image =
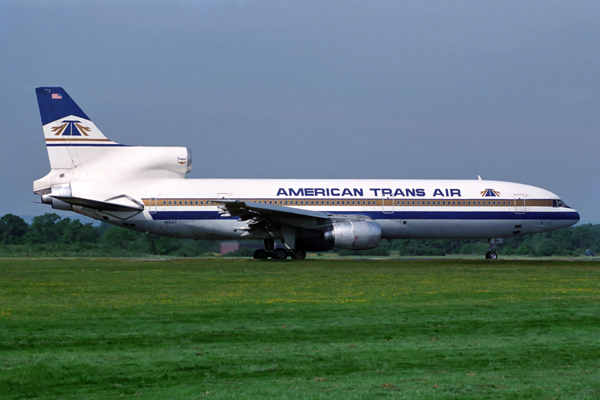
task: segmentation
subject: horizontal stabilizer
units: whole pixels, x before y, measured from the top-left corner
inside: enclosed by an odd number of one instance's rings
[[[132,203],[129,203],[133,205],[128,205],[113,203],[111,202],[94,200],[76,197],[64,196],[51,196],[54,198],[64,202],[72,205],[84,207],[96,210],[104,211],[125,212],[138,212],[142,211],[145,207],[141,204]]]

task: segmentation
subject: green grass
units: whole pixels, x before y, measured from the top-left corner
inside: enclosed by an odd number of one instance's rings
[[[118,399],[246,399],[375,399],[379,398],[470,399],[600,399],[600,262],[447,260],[401,261],[308,260],[301,262],[277,262],[236,259],[153,261],[113,260],[0,260],[0,398]]]

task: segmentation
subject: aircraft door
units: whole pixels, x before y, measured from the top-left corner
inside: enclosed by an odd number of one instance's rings
[[[386,214],[390,214],[394,213],[394,199],[389,196],[384,196],[382,199],[383,213]]]
[[[525,196],[522,194],[516,194],[514,195],[515,207],[515,213],[518,214],[525,214],[526,210],[526,205]]]
[[[157,199],[155,198],[151,198],[150,200],[149,209],[149,213],[151,214],[155,214],[157,211]]]

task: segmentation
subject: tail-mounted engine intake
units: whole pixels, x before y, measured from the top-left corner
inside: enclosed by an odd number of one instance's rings
[[[374,248],[378,246],[381,240],[381,226],[377,223],[373,221],[345,221],[333,223],[331,230],[324,233],[324,239],[330,242],[333,242],[335,247],[343,249],[356,250],[361,250]]]
[[[67,197],[71,196],[71,189],[70,185],[66,184],[67,185],[57,185],[45,190],[44,193],[40,193],[42,203],[51,205],[53,209],[72,211],[72,205],[70,204],[55,198],[52,196],[58,196]]]

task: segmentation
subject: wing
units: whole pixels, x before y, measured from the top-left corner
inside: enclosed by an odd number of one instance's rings
[[[374,242],[378,244],[381,238],[381,228],[366,215],[341,215],[301,209],[278,205],[264,204],[254,202],[222,199],[217,201],[220,212],[224,217],[238,217],[242,221],[247,221],[247,226],[240,229],[246,231],[243,236],[250,235],[264,231],[270,232],[275,231],[281,231],[285,245],[291,249],[295,249],[297,235],[301,234],[305,247],[309,241],[321,243],[325,241],[332,241],[336,245],[342,248],[372,248]],[[348,221],[363,221],[356,224],[343,224]],[[330,239],[325,238],[325,234],[329,234]],[[337,225],[339,232],[334,229]],[[359,241],[359,237],[364,240]],[[315,237],[314,233],[318,233]]]
[[[326,226],[330,224],[332,216],[331,214],[316,211],[306,210],[277,205],[269,205],[255,202],[232,200],[224,200],[222,199],[217,201],[221,213],[223,217],[238,217],[243,221],[251,220],[248,225],[258,227],[257,225],[265,226],[273,224],[282,225],[287,225],[297,227],[318,229],[321,226]]]

